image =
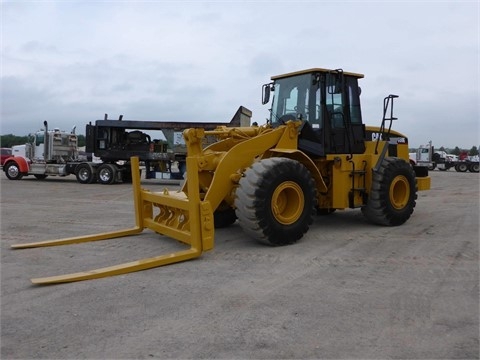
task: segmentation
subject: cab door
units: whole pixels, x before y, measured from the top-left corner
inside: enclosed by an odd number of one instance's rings
[[[326,87],[326,100],[325,98],[326,116],[329,127],[330,147],[328,152],[336,154],[355,153],[363,153],[365,150],[365,127],[362,121],[360,103],[360,89],[358,86],[357,78],[345,75],[340,72],[336,72],[327,74]]]

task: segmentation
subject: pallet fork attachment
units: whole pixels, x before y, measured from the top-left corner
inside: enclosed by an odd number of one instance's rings
[[[33,284],[43,285],[87,280],[139,271],[192,259],[199,257],[205,251],[213,248],[214,234],[213,211],[208,201],[200,201],[198,176],[191,176],[190,174],[198,174],[197,162],[195,158],[187,158],[187,167],[190,175],[187,183],[188,197],[182,192],[170,192],[166,189],[162,192],[151,192],[140,187],[139,162],[138,157],[132,157],[131,162],[136,226],[127,229],[85,236],[80,236],[48,241],[12,245],[12,249],[20,249],[63,245],[104,240],[139,234],[146,228],[158,233],[175,239],[190,245],[190,249],[116,265],[93,270],[63,275],[31,279]]]

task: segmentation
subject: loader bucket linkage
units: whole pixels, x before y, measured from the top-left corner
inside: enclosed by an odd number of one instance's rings
[[[136,226],[127,229],[90,235],[30,243],[12,245],[12,249],[21,249],[62,245],[104,240],[139,234],[146,228],[158,233],[173,238],[191,246],[190,249],[116,265],[93,270],[63,275],[31,279],[32,283],[41,285],[79,281],[93,279],[139,271],[192,259],[200,256],[202,252],[213,248],[214,234],[213,211],[208,201],[200,201],[198,177],[190,176],[187,184],[188,188],[188,199],[184,192],[169,193],[167,189],[162,192],[151,192],[140,187],[139,161],[138,157],[132,157],[131,162]],[[187,157],[187,166],[191,174],[198,174],[196,159]],[[159,210],[155,216],[154,209]]]

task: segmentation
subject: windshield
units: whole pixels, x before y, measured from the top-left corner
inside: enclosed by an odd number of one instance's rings
[[[35,135],[35,141],[37,146],[44,143],[44,137],[45,139],[44,132],[37,132]]]
[[[296,119],[306,120],[312,123],[319,123],[319,109],[320,99],[320,94],[318,90],[318,86],[313,84],[311,73],[275,80],[274,95],[271,112],[271,120],[272,124],[283,122],[287,120]]]

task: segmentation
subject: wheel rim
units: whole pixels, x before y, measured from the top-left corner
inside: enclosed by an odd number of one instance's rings
[[[108,168],[105,168],[101,169],[98,176],[101,181],[104,182],[109,182],[112,176],[112,175],[109,169]]]
[[[399,210],[404,208],[408,204],[410,196],[410,188],[408,180],[405,176],[397,176],[392,182],[390,186],[390,192],[389,190],[390,198],[390,202],[395,209]]]
[[[13,165],[9,166],[8,170],[7,170],[10,177],[17,177],[19,173],[19,168],[17,166]]]
[[[83,181],[87,181],[90,173],[88,169],[87,168],[83,168],[79,170],[78,174],[79,178]]]
[[[286,181],[279,185],[275,190],[272,197],[271,206],[273,215],[278,222],[285,225],[293,224],[295,222],[299,219],[303,211],[305,203],[304,195],[302,189],[296,182]]]

